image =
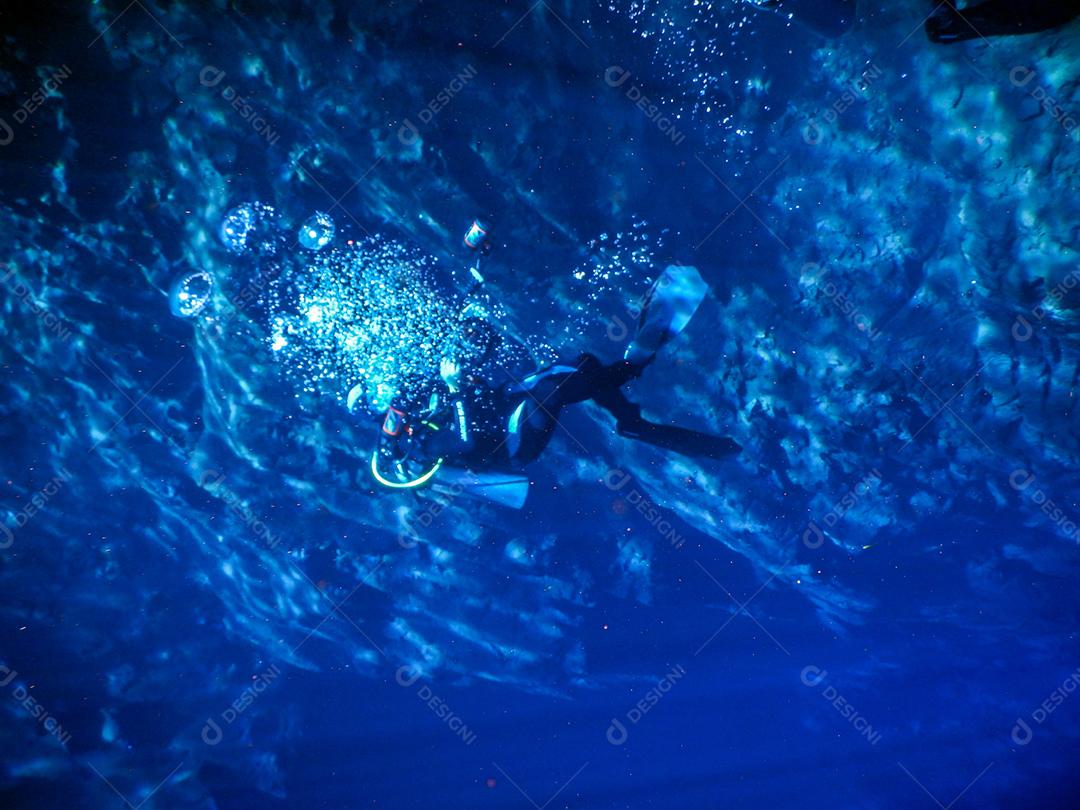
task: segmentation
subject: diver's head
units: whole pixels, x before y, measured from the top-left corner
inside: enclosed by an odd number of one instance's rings
[[[463,365],[475,365],[487,360],[496,349],[501,341],[501,337],[492,325],[487,321],[478,317],[468,317],[463,321],[460,333],[460,351],[459,356]]]

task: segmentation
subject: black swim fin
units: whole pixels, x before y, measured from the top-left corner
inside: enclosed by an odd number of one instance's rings
[[[616,429],[619,435],[673,451],[685,456],[697,458],[722,459],[741,452],[742,447],[730,437],[713,435],[675,426],[663,425],[640,419],[632,422],[618,423]]]
[[[634,366],[646,366],[662,347],[684,330],[710,289],[697,269],[691,266],[669,265],[654,283],[648,292],[642,305],[636,335],[625,351],[624,358]]]
[[[939,4],[927,19],[924,25],[928,40],[938,43],[948,43],[1004,35],[1022,35],[1044,31],[1061,26],[1080,15],[1080,0],[1028,0],[1024,4],[1010,0],[987,0],[960,10],[950,4]]]

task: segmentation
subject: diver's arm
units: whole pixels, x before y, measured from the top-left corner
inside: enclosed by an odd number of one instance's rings
[[[446,435],[440,436],[437,442],[447,454],[464,453],[473,447],[474,441],[470,427],[461,385],[461,370],[458,364],[450,358],[443,358],[440,363],[440,375],[447,387],[449,394],[447,401],[453,413],[453,427],[446,430]]]

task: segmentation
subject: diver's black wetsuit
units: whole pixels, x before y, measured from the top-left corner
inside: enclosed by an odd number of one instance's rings
[[[449,409],[455,414],[454,424],[440,431],[425,447],[429,453],[478,467],[521,465],[536,459],[547,445],[557,426],[558,415],[563,407],[590,399],[615,416],[618,434],[694,457],[720,458],[737,453],[741,448],[734,440],[683,428],[649,422],[641,417],[640,407],[627,399],[621,387],[641,374],[644,367],[624,361],[605,366],[593,355],[583,354],[572,365],[557,365],[531,375],[519,384],[494,389],[475,379],[463,385],[461,391],[451,396]],[[466,422],[463,428],[457,414],[464,414]]]
[[[956,9],[954,2],[945,2],[938,6],[925,23],[926,34],[932,42],[949,43],[993,36],[1029,34],[1054,28],[1066,23],[1080,15],[1080,0],[987,0],[983,3],[961,10]]]

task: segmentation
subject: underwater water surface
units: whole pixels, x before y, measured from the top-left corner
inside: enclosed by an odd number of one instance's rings
[[[3,389],[0,410],[0,808],[957,808],[1078,808],[1080,557],[1080,261],[1080,23],[1035,33],[935,44],[922,30],[936,3],[605,0],[334,2],[50,0],[0,6],[0,292]],[[593,401],[565,407],[545,452],[524,467],[529,493],[521,509],[482,497],[439,471],[421,487],[388,489],[370,471],[388,407],[426,401],[445,359],[472,356],[478,323],[500,338],[482,364],[486,380],[508,387],[587,351],[608,364],[623,358],[651,284],[670,266],[697,268],[709,289],[690,322],[624,390],[653,422],[731,437],[742,450],[717,460],[633,440]]]

